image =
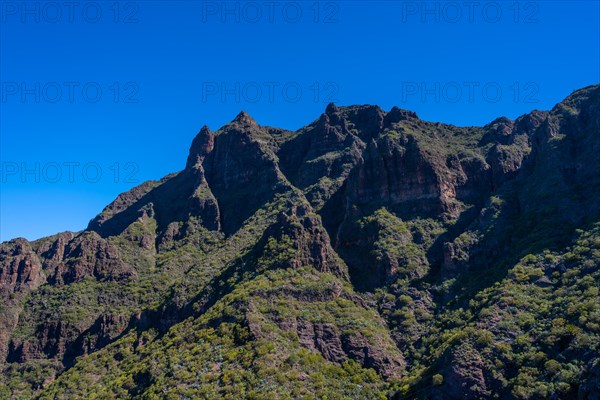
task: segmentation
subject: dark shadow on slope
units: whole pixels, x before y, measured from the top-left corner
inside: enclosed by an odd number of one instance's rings
[[[103,222],[100,218],[102,214],[91,221],[87,229],[95,231],[104,238],[121,234],[134,222],[145,213],[155,218],[157,222],[157,234],[164,232],[169,224],[176,221],[184,222],[191,216],[197,216],[201,218],[204,226],[210,230],[218,229],[218,223],[215,219],[218,212],[215,204],[212,208],[210,205],[201,206],[194,201],[193,196],[201,178],[195,170],[184,170],[148,192],[124,210],[116,213]]]
[[[207,182],[217,201],[220,210],[221,226],[224,233],[228,236],[232,235],[242,226],[245,221],[277,194],[290,188],[278,175],[278,166],[268,150],[263,148],[260,142],[254,135],[259,135],[250,130],[233,127],[216,137],[213,150],[204,159],[203,165]]]

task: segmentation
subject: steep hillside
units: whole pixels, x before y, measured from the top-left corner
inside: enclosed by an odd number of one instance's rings
[[[19,238],[0,245],[0,399],[138,398],[369,399],[379,398],[480,399],[600,399],[600,85],[580,89],[549,111],[534,111],[513,121],[503,116],[482,127],[460,127],[423,121],[415,113],[394,107],[388,113],[375,106],[328,106],[323,116],[295,132],[260,125],[244,112],[215,132],[204,126],[193,140],[184,170],[144,184],[118,196],[81,233],[66,232],[31,242]]]

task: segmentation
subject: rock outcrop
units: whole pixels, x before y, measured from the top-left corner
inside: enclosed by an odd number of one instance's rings
[[[0,292],[5,293],[10,293],[27,292],[36,288],[45,280],[40,259],[27,240],[20,238],[9,242],[5,242],[0,245]]]

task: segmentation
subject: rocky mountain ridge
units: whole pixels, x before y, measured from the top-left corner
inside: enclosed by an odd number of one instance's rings
[[[598,375],[600,226],[600,85],[578,90],[550,111],[534,111],[513,121],[503,116],[482,127],[460,127],[423,121],[415,113],[394,107],[388,113],[375,106],[328,107],[317,120],[295,132],[260,125],[244,112],[215,132],[204,126],[192,142],[184,171],[141,185],[117,197],[80,233],[67,232],[32,242],[20,238],[0,244],[0,352],[5,372],[0,384],[0,396],[11,398],[161,398],[165,395],[215,398],[384,397],[417,398],[593,398],[600,390]],[[544,304],[528,308],[533,299]]]

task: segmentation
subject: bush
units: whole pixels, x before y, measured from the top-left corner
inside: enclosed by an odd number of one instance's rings
[[[544,366],[546,370],[550,375],[554,375],[560,371],[561,369],[561,364],[555,360],[547,360],[549,361],[545,362]]]

